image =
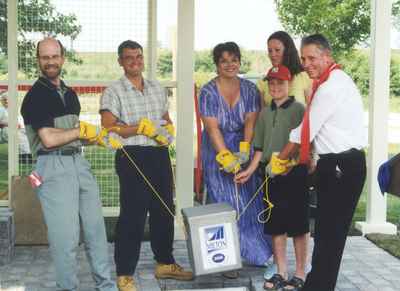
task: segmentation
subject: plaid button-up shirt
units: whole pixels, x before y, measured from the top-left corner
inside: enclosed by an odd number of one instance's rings
[[[163,115],[168,112],[168,102],[165,88],[163,88],[159,82],[150,80],[144,80],[144,84],[143,93],[135,88],[128,78],[124,75],[117,81],[111,84],[103,93],[100,100],[100,111],[108,110],[117,118],[119,124],[137,125],[141,118],[148,118],[153,121],[157,121],[161,120]],[[124,145],[156,146],[158,144],[154,140],[142,135],[136,135],[123,139],[122,140]]]

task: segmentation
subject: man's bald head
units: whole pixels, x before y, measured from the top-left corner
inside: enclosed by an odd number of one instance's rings
[[[64,50],[61,42],[53,38],[49,37],[40,41],[37,46],[37,57],[40,70],[45,77],[58,86],[60,82],[60,76],[63,64],[65,60],[64,57]]]
[[[42,40],[41,40],[37,43],[37,47],[36,54],[39,59],[40,54],[40,50],[41,46],[49,45],[53,45],[56,44],[59,46],[60,50],[60,55],[63,57],[65,53],[65,51],[64,47],[60,41],[52,37],[47,37]]]

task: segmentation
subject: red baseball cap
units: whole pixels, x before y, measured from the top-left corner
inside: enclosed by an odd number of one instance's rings
[[[289,70],[286,66],[282,65],[278,65],[271,68],[268,72],[266,78],[268,80],[273,79],[277,79],[290,81],[292,77],[291,78],[291,74]]]

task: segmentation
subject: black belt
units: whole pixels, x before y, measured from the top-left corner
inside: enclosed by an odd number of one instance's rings
[[[41,149],[37,152],[37,155],[55,155],[70,156],[81,153],[81,148],[66,148],[64,149],[59,149],[50,151],[46,151]]]
[[[321,158],[326,158],[342,156],[350,154],[359,153],[364,152],[363,149],[359,149],[361,150],[355,148],[351,148],[351,149],[338,153],[319,154],[317,155]]]

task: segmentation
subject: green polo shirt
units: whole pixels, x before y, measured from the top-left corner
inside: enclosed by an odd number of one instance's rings
[[[273,100],[270,105],[264,107],[259,116],[256,123],[253,144],[255,151],[263,151],[261,162],[265,163],[269,162],[272,152],[280,152],[288,142],[291,130],[299,126],[302,121],[304,110],[304,105],[299,102],[295,101],[294,97],[289,97],[289,99],[278,107]]]

